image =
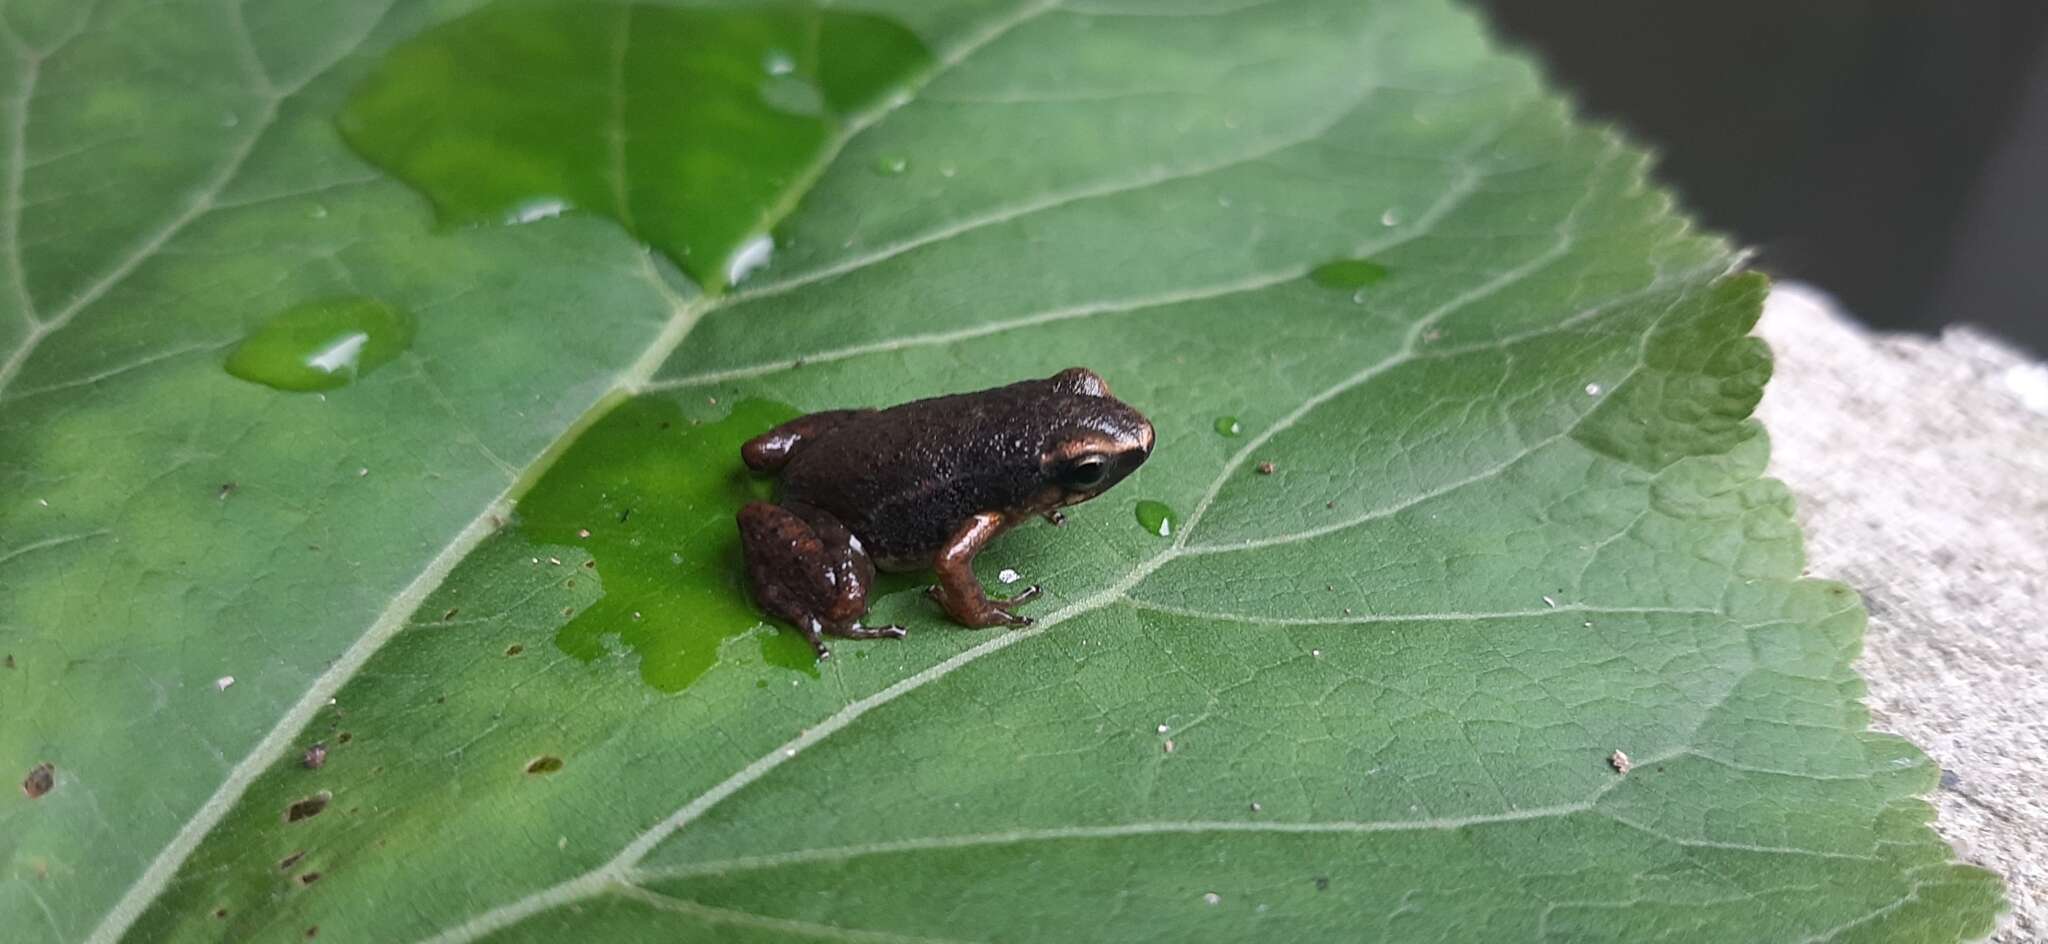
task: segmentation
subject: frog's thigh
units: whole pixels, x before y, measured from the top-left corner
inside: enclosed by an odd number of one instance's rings
[[[814,567],[809,568],[819,583],[820,617],[833,632],[855,624],[866,613],[868,590],[875,580],[875,567],[855,536],[833,515],[820,509],[798,503],[786,505],[787,513],[798,516],[810,527],[818,542],[819,552]]]
[[[814,438],[856,416],[874,412],[871,408],[824,411],[805,415],[784,423],[746,442],[741,449],[743,461],[755,472],[766,473],[779,471],[805,439]]]
[[[873,568],[846,527],[826,512],[800,505],[782,506],[754,501],[740,510],[739,522],[750,584],[758,601],[772,614],[801,626],[807,618],[830,624],[857,620],[865,611],[867,588],[873,579]]]

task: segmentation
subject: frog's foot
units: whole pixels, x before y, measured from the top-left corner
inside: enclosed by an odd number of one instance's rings
[[[1043,513],[1044,519],[1050,524],[1057,527],[1065,524],[1066,518],[1062,510],[1058,509],[1054,509]]]
[[[889,625],[877,627],[867,627],[857,622],[849,625],[825,628],[828,634],[842,638],[853,639],[876,639],[880,638],[901,639],[906,638],[908,632],[899,625]]]
[[[1033,585],[1006,599],[994,600],[977,591],[971,599],[962,600],[952,597],[943,583],[927,588],[927,595],[942,606],[955,621],[970,628],[988,628],[998,626],[1022,627],[1030,625],[1034,621],[1013,611],[1040,595],[1040,587]]]
[[[905,639],[908,633],[903,627],[896,625],[869,627],[856,622],[844,624],[821,623],[814,619],[806,619],[799,627],[805,638],[813,648],[819,661],[825,661],[831,657],[830,649],[824,644],[822,637],[828,635],[840,638],[859,640],[886,638],[893,639]]]

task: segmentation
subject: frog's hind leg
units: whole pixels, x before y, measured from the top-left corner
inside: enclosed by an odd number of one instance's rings
[[[875,411],[869,409],[849,409],[817,412],[788,421],[746,442],[741,448],[741,454],[746,466],[758,473],[772,473],[780,470],[805,439],[814,438],[854,417]]]
[[[821,636],[830,635],[853,639],[902,638],[906,633],[900,626],[866,627],[859,622],[866,612],[868,590],[875,576],[874,566],[854,536],[836,518],[823,510],[796,503],[784,506],[755,501],[743,507],[738,516],[749,584],[758,603],[768,614],[796,626],[822,660],[830,656]]]

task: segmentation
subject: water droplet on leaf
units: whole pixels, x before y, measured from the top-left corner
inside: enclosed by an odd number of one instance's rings
[[[1135,511],[1136,520],[1147,532],[1162,537],[1167,537],[1172,535],[1179,522],[1177,514],[1166,504],[1152,500],[1141,500],[1136,504]]]
[[[328,390],[345,386],[395,358],[411,344],[415,327],[409,315],[369,297],[352,296],[304,303],[281,311],[262,323],[230,353],[225,365],[231,375],[281,390],[300,392]]]

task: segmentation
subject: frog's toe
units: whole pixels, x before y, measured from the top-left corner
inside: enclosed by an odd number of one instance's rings
[[[901,639],[907,637],[907,630],[897,625],[889,625],[877,627],[864,626],[856,622],[850,625],[830,630],[832,635],[852,639],[873,639],[882,638]]]
[[[998,601],[998,605],[1006,609],[1022,605],[1038,597],[1041,593],[1041,587],[1037,585],[1031,585],[1006,599]]]

